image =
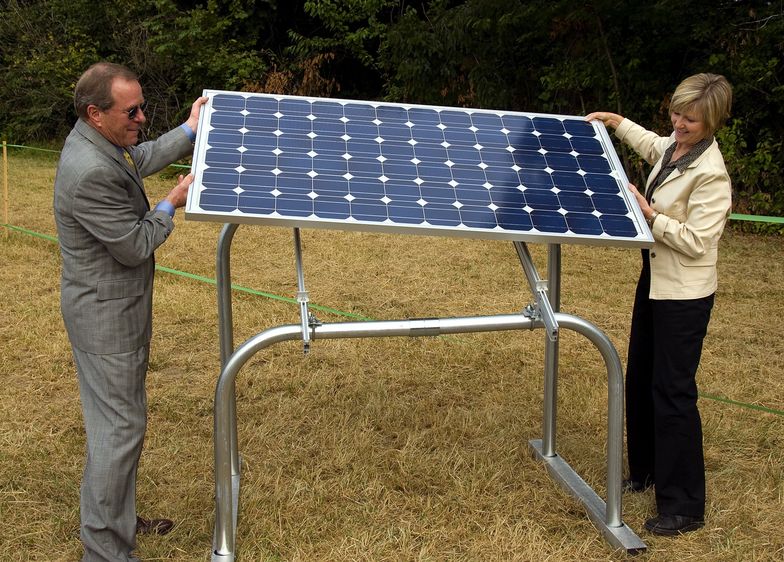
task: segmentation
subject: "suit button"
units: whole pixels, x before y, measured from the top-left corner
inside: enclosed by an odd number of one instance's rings
[[[656,202],[655,198],[652,198],[651,201],[652,204]]]
[[[650,256],[651,258],[655,258],[656,256],[655,252],[651,252]]]

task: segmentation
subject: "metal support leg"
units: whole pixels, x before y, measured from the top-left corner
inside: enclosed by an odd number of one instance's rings
[[[569,315],[557,314],[556,319],[560,325],[585,335],[600,351],[607,367],[608,383],[608,501],[606,505],[597,496],[562,459],[556,457],[548,466],[554,477],[581,500],[588,510],[590,518],[610,542],[631,552],[642,550],[645,546],[633,532],[621,522],[620,472],[622,459],[623,386],[620,362],[617,353],[608,338],[597,328],[583,320]],[[234,478],[230,470],[231,442],[228,432],[232,427],[236,428],[236,419],[232,419],[234,398],[233,387],[238,372],[254,354],[276,343],[296,339],[301,335],[301,325],[287,325],[269,329],[249,339],[236,350],[221,372],[215,395],[215,464],[216,514],[212,562],[233,562],[235,553],[236,515],[238,508],[238,480]],[[337,323],[313,326],[313,337],[326,339],[407,336],[433,336],[462,333],[543,328],[543,321],[520,314],[459,318]]]
[[[308,307],[309,297],[305,287],[304,276],[304,271],[302,258],[300,232],[300,228],[294,228],[294,243],[298,288],[297,298],[300,308],[303,346],[303,350],[305,354],[309,353],[310,346],[309,317]]]
[[[546,337],[545,342],[544,373],[543,415],[543,427],[542,452],[545,457],[552,457],[556,456],[557,412],[557,391],[559,342]],[[561,258],[560,245],[550,244],[548,248],[548,300],[555,313],[560,312],[560,286]]]
[[[220,348],[221,368],[225,366],[234,350],[233,323],[231,288],[230,256],[231,246],[238,224],[226,223],[223,228],[218,241],[216,272],[216,281],[218,297],[218,311]],[[235,390],[233,384],[230,389],[231,401],[231,418],[235,420],[230,428],[228,434],[231,446],[231,464],[232,474],[238,476],[240,472],[240,461],[238,452],[237,439],[236,416],[234,412],[235,404]]]

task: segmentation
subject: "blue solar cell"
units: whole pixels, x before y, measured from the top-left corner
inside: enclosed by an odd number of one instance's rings
[[[212,107],[217,110],[225,110],[233,112],[239,112],[245,109],[246,102],[245,98],[239,96],[222,94],[218,94],[212,98]],[[276,104],[278,103],[268,98],[254,98],[254,100],[262,101],[269,103],[271,102]]]
[[[347,153],[357,157],[372,158],[378,158],[381,154],[381,146],[375,140],[358,138],[345,141],[339,140],[316,138],[314,141],[314,150],[317,152],[325,152],[342,154]]]
[[[311,114],[311,103],[303,99],[292,98],[284,98],[279,102],[278,111],[284,115],[292,115],[305,116]]]
[[[238,208],[238,196],[233,193],[229,193],[218,191],[213,191],[202,194],[200,201],[200,205],[203,210],[226,213],[230,213]],[[270,210],[264,209],[265,213]],[[252,212],[259,212],[257,209]]]
[[[348,219],[351,215],[351,208],[350,204],[345,198],[337,197],[319,196],[314,201],[314,206],[313,210],[315,215],[325,218],[343,220]]]
[[[493,203],[498,207],[522,210],[526,203],[526,199],[522,191],[514,187],[495,187],[489,192]]]
[[[584,176],[584,180],[587,188],[595,192],[602,193],[610,193],[615,194],[619,193],[619,186],[617,180],[611,176],[607,175],[593,174],[589,173]]]
[[[407,111],[403,108],[399,106],[388,105],[378,106],[375,112],[378,119],[384,123],[392,123],[396,122],[400,123],[404,123],[409,120]]]
[[[573,152],[573,147],[567,138],[562,135],[543,134],[538,137],[541,147],[549,152],[568,153]]]
[[[526,187],[530,188],[549,189],[554,186],[552,176],[547,172],[543,170],[522,168],[519,173],[522,184]]]
[[[596,209],[598,211],[605,214],[625,214],[627,211],[627,207],[624,200],[620,196],[605,194],[593,194],[591,198]]]
[[[567,211],[572,211],[586,213],[590,213],[595,209],[590,196],[583,193],[578,193],[565,191],[558,194],[558,198],[561,208]]]
[[[379,128],[375,123],[356,120],[351,120],[346,123],[346,134],[352,138],[363,138],[374,139],[379,136]]]
[[[476,189],[482,186],[486,181],[486,176],[483,170],[477,166],[470,166],[456,165],[451,167],[453,179],[460,184]],[[476,190],[481,191],[481,189]]]
[[[378,160],[364,157],[362,158],[352,158],[348,160],[348,173],[356,177],[369,178],[379,178],[383,173],[382,164]]]
[[[384,163],[383,169],[383,175],[384,175],[390,178],[402,179],[412,181],[418,177],[416,165],[410,162],[404,161],[397,162],[393,161],[388,161]],[[382,174],[378,174],[377,178]]]
[[[249,114],[244,118],[244,122],[240,125],[251,131],[261,131],[266,132],[278,128],[278,119],[269,115],[261,114]]]
[[[241,163],[243,167],[247,169],[266,170],[271,170],[275,168],[277,164],[277,157],[270,151],[262,152],[249,150],[241,154]]]
[[[521,183],[519,175],[511,167],[506,169],[500,169],[488,168],[484,172],[488,182],[495,187],[510,187],[517,188]]]
[[[566,132],[575,137],[595,137],[596,133],[591,124],[583,119],[566,119],[562,122]]]
[[[610,236],[627,237],[633,237],[636,233],[636,228],[633,221],[629,218],[625,216],[615,215],[602,215],[600,219],[604,232]]]
[[[343,116],[343,105],[334,102],[316,101],[311,105],[311,113],[318,118],[322,118],[338,120]]]
[[[414,183],[410,181],[400,180],[390,180],[384,184],[386,196],[392,200],[403,201],[407,200],[412,201],[417,201],[420,197],[420,191],[418,186]]]
[[[506,134],[499,130],[491,129],[485,129],[487,130],[480,129],[476,134],[477,143],[485,147],[499,147],[505,149],[509,144],[509,140]]]
[[[561,190],[568,191],[584,192],[586,189],[586,185],[582,175],[578,173],[562,172],[557,171],[552,174],[552,178],[555,186]]]
[[[565,132],[563,124],[561,120],[557,118],[543,117],[534,117],[533,122],[535,129],[541,133],[562,136]]]
[[[217,188],[228,186],[232,189],[238,185],[239,177],[239,172],[217,168],[210,168],[205,170],[203,176],[203,183],[205,186]]]
[[[513,153],[505,148],[497,148],[493,147],[480,149],[480,155],[481,161],[493,168],[497,167],[506,168],[511,168],[515,163]]]
[[[569,230],[577,234],[590,235],[598,236],[602,233],[603,229],[599,218],[591,214],[585,213],[573,212],[566,215],[566,219]]]
[[[570,154],[553,152],[554,153],[549,152],[544,156],[548,167],[554,170],[565,171],[577,171],[580,169],[580,165],[575,157]]]
[[[373,198],[376,200],[380,200],[385,194],[385,188],[383,183],[374,180],[359,178],[353,178],[350,182],[345,181],[345,187],[346,193],[350,193],[356,197]],[[318,181],[320,178],[316,178]]]
[[[220,129],[238,130],[244,126],[245,121],[245,117],[239,113],[222,111],[217,111],[212,116],[211,122],[213,127]]]
[[[479,207],[467,205],[460,208],[460,213],[463,224],[468,227],[484,229],[493,228],[497,225],[497,219],[495,213],[491,210],[485,207]]]
[[[399,142],[392,141],[381,143],[379,146],[381,151],[381,155],[390,160],[405,160],[410,161],[414,156],[414,149],[412,145],[404,142]]]
[[[516,165],[522,168],[526,168],[539,170],[543,170],[547,165],[543,154],[536,151],[528,150],[517,150],[512,153]]]
[[[410,121],[418,125],[429,125],[436,126],[441,122],[440,119],[439,112],[431,109],[419,108],[414,107],[408,110],[408,117]]]
[[[588,155],[579,155],[577,158],[580,164],[580,166],[585,172],[592,173],[609,174],[611,170],[608,160],[602,156]]]
[[[463,166],[475,165],[475,166],[481,163],[481,153],[472,146],[451,146],[447,148],[447,153],[450,160]]]
[[[580,137],[575,136],[570,139],[571,144],[575,152],[582,154],[590,154],[599,155],[604,153],[604,149],[600,142],[594,138]]]
[[[253,114],[273,115],[278,111],[279,103],[276,99],[263,96],[251,96],[246,99],[244,106],[245,109]],[[244,108],[239,107],[236,111],[240,111]],[[219,98],[224,96],[215,96]]]
[[[561,205],[558,196],[550,190],[542,189],[528,189],[524,192],[527,205],[534,209],[553,210],[557,210],[561,208]]]
[[[537,151],[541,149],[542,145],[540,144],[539,137],[531,133],[510,133],[508,136],[512,147],[518,150],[526,150]]]
[[[205,162],[208,166],[215,167],[226,167],[233,168],[239,166],[243,155],[235,149],[226,148],[228,149],[218,149],[210,150],[205,157]]]
[[[445,141],[451,145],[461,146],[462,145],[471,146],[476,143],[476,134],[468,128],[448,127],[443,132],[444,141]]]
[[[467,129],[472,126],[471,119],[467,112],[451,110],[447,109],[440,112],[440,122],[447,127],[447,130],[452,128],[463,129]]]
[[[524,211],[499,209],[496,213],[498,224],[502,228],[511,230],[528,231],[532,229],[533,225],[530,215]]]
[[[344,107],[344,116],[351,120],[356,120],[373,121],[376,117],[376,111],[371,105],[363,103],[347,103]]]
[[[322,119],[317,119],[312,122],[312,131],[319,136],[327,136],[333,138],[338,138],[346,133],[346,128],[344,123],[336,119],[329,119],[326,118]]]
[[[416,166],[416,170],[420,179],[427,181],[433,181],[445,183],[452,179],[452,175],[450,169],[445,165],[437,163],[421,163]]]
[[[387,205],[388,216],[392,221],[410,224],[421,224],[424,220],[424,212],[422,206],[414,201],[398,200],[394,200]]]
[[[444,164],[448,159],[447,149],[439,145],[422,143],[416,146],[416,158],[423,162]]]
[[[443,131],[435,125],[420,125],[418,124],[410,129],[411,137],[419,143],[426,143],[439,144],[445,141]]]
[[[384,122],[377,126],[377,136],[379,136],[386,140],[394,140],[408,142],[412,137],[412,132],[410,128],[404,124],[399,122]]]
[[[199,189],[192,190],[186,210],[188,218],[231,216],[262,220],[324,221],[357,226],[364,224],[385,228],[435,227],[496,237],[537,236],[543,234],[562,240],[584,237],[616,238],[641,245],[650,241],[633,199],[622,187],[625,178],[612,151],[606,130],[579,117],[538,115],[271,95],[208,91],[209,102],[200,127],[193,163]]]
[[[500,131],[503,127],[503,122],[500,116],[490,113],[475,112],[470,115],[473,126],[483,131],[486,130],[495,130]]]
[[[386,205],[380,203],[378,199],[364,198],[358,197],[351,201],[351,209],[352,215],[356,220],[374,222],[382,222],[388,219],[388,215]]]
[[[528,134],[533,133],[534,127],[532,119],[528,117],[519,115],[504,115],[502,118],[502,122],[505,128],[511,132],[509,134],[515,135]]]
[[[461,222],[459,210],[451,203],[429,203],[424,208],[425,219],[430,225],[445,226],[458,226]]]
[[[313,191],[321,195],[332,197],[344,197],[349,194],[349,183],[346,179],[324,176],[318,176],[313,178],[312,187]],[[355,192],[354,186],[363,186],[366,184],[357,181],[355,185],[352,181],[351,192]],[[376,186],[375,181],[371,185]]]
[[[534,227],[541,232],[551,232],[564,233],[569,229],[564,216],[557,211],[543,210],[535,210],[531,212],[531,217]]]

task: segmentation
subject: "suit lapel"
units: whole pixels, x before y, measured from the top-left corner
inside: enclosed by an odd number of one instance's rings
[[[143,186],[143,182],[133,161],[129,162],[125,159],[124,155],[128,155],[129,160],[131,157],[128,151],[118,147],[108,141],[97,131],[83,120],[79,119],[76,125],[77,131],[98,148],[102,152],[109,157],[131,178],[138,188],[146,204],[147,210],[150,210],[150,204]]]

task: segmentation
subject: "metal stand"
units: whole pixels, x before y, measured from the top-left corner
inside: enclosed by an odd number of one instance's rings
[[[310,341],[318,339],[361,338],[407,336],[414,337],[477,332],[502,331],[542,328],[546,329],[543,440],[531,440],[529,444],[535,457],[544,462],[552,477],[584,505],[592,522],[612,545],[632,554],[644,551],[647,546],[621,521],[621,478],[623,442],[623,379],[620,359],[610,340],[597,327],[578,317],[558,312],[560,297],[560,246],[551,243],[548,248],[548,283],[540,279],[525,243],[514,243],[536,302],[520,314],[431,319],[349,322],[321,324],[308,315],[298,228],[294,231],[299,288],[298,298],[301,308],[301,324],[273,327],[253,336],[233,351],[233,336],[230,271],[230,246],[237,224],[225,224],[219,239],[217,257],[217,275],[220,343],[222,370],[216,387],[214,418],[215,490],[216,510],[212,562],[234,562],[240,483],[240,459],[238,454],[235,382],[237,374],[252,356],[276,343],[302,338],[307,352]],[[560,327],[583,334],[599,350],[605,363],[608,379],[607,495],[606,504],[555,451],[557,355],[557,338]]]

